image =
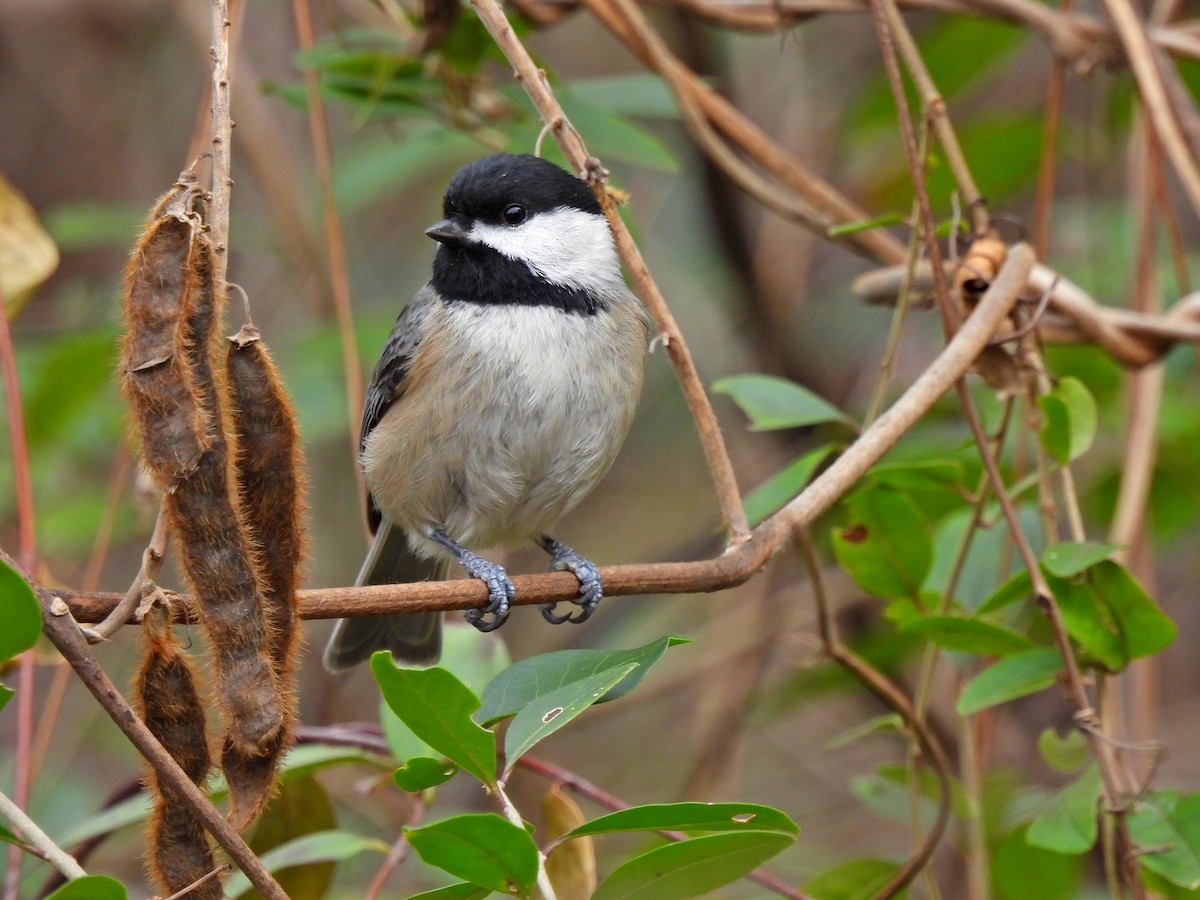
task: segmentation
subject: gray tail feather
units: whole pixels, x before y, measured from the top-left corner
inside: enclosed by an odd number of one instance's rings
[[[438,612],[370,616],[339,620],[324,652],[323,663],[327,671],[334,673],[342,672],[369,658],[376,650],[389,650],[398,662],[414,665],[432,665],[438,661],[442,644],[442,614]],[[440,559],[427,559],[416,556],[409,548],[405,535],[384,519],[377,529],[375,537],[355,585],[394,584],[445,579],[450,562]]]

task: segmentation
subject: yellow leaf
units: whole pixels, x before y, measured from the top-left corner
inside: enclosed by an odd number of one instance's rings
[[[9,318],[13,317],[30,297],[34,289],[53,273],[59,262],[58,249],[41,225],[35,211],[22,195],[0,174],[0,292],[3,296]]]
[[[546,859],[546,870],[558,900],[587,900],[592,896],[597,884],[593,843],[591,837],[581,837],[557,846]],[[542,812],[548,837],[555,838],[583,824],[586,820],[581,810],[571,797],[562,792],[561,785],[555,783],[542,800]]]

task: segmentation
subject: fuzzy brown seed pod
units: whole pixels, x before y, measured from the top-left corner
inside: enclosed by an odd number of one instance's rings
[[[219,392],[210,358],[220,308],[212,283],[211,249],[206,237],[198,237],[192,263],[195,279],[184,305],[184,353],[192,359],[191,372],[206,429],[200,441],[207,446],[198,459],[194,470],[180,478],[165,496],[185,572],[197,598],[199,618],[207,634],[216,671],[215,688],[217,700],[225,717],[226,740],[250,756],[260,755],[270,748],[288,716],[269,648],[270,627],[262,608],[260,585],[251,558],[252,550],[231,484],[230,455],[224,432]]]
[[[134,686],[143,722],[195,784],[203,785],[210,768],[210,754],[204,712],[196,687],[196,677],[171,624],[171,615],[164,605],[154,605],[143,619],[146,652]],[[168,785],[159,783],[152,770],[148,770],[144,781],[154,800],[150,822],[148,871],[160,893],[167,895],[181,890],[215,869],[214,855],[205,830],[192,808]],[[189,893],[188,897],[216,900],[224,896],[218,879],[211,879]]]
[[[200,192],[193,179],[185,175],[156,205],[127,265],[123,309],[125,331],[120,364],[123,390],[131,401],[145,461],[162,490],[168,490],[179,477],[193,470],[204,447],[203,436],[208,429],[198,400],[189,356],[182,352],[186,328],[182,316],[183,306],[197,279],[191,265],[193,243],[202,224],[194,206]]]
[[[294,411],[274,365],[253,326],[245,326],[230,341],[226,371],[237,456],[237,482],[243,520],[254,545],[269,636],[270,655],[285,699],[285,722],[276,738],[263,754],[249,755],[228,741],[222,752],[222,766],[231,790],[231,821],[240,829],[256,818],[269,799],[278,761],[291,742],[294,723],[294,677],[301,640],[296,612],[296,590],[304,547],[303,469]]]

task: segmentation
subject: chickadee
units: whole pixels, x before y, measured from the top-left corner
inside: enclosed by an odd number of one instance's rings
[[[629,429],[641,389],[649,326],[643,307],[625,285],[610,229],[589,185],[547,161],[527,155],[495,154],[465,165],[453,178],[444,196],[444,219],[425,231],[438,245],[431,277],[399,315],[366,389],[360,445],[374,539],[356,584],[385,584],[444,578],[452,561],[488,586],[486,607],[467,611],[464,617],[482,632],[500,627],[508,616],[515,589],[503,567],[476,554],[475,550],[533,540],[552,556],[551,569],[573,571],[580,583],[576,615],[556,615],[553,604],[542,604],[542,616],[553,623],[587,620],[603,594],[597,567],[547,533],[592,490],[611,465]],[[432,664],[441,652],[441,614],[421,613],[343,619],[338,623],[323,657],[326,669],[340,672],[384,648],[405,663]]]

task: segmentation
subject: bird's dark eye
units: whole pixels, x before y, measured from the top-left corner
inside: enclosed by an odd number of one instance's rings
[[[513,203],[507,206],[503,212],[503,219],[506,224],[511,226],[515,226],[524,222],[527,216],[526,210],[522,205]]]

